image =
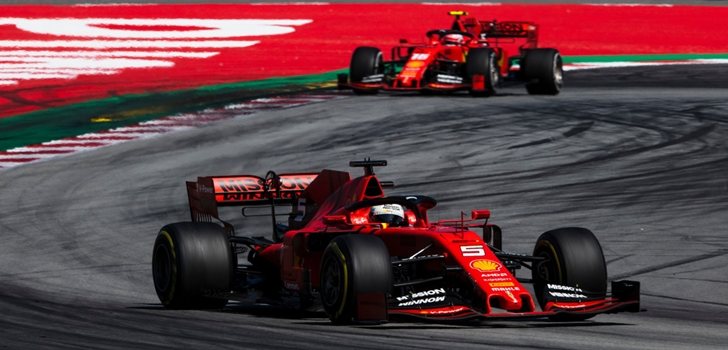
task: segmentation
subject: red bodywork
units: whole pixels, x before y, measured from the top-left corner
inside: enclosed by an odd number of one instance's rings
[[[292,293],[315,294],[319,287],[322,252],[333,237],[346,234],[375,235],[383,240],[393,261],[418,255],[423,258],[418,278],[445,276],[422,287],[394,287],[388,298],[386,309],[389,315],[406,315],[436,319],[449,320],[483,317],[487,318],[542,317],[566,313],[588,315],[607,312],[632,311],[639,308],[639,299],[610,297],[593,300],[550,302],[541,310],[526,287],[516,278],[513,263],[495,256],[500,249],[500,228],[486,221],[490,216],[489,210],[474,210],[468,218],[430,222],[426,213],[436,204],[433,199],[423,196],[400,197],[414,202],[405,211],[410,227],[391,227],[368,220],[369,208],[357,206],[368,201],[386,199],[383,186],[373,173],[352,179],[348,172],[324,170],[319,173],[287,174],[262,178],[255,176],[200,177],[197,182],[188,182],[188,191],[193,222],[219,220],[217,208],[221,206],[253,206],[273,203],[292,206],[288,221],[289,227],[276,241],[251,240],[244,243],[254,251],[251,260],[253,267],[258,266],[281,289]],[[233,227],[225,222],[227,229],[235,241]],[[358,311],[362,319],[366,319],[366,307]]]
[[[384,72],[382,81],[370,82],[340,81],[340,88],[352,88],[362,90],[435,90],[447,91],[468,90],[482,91],[487,90],[483,81],[486,77],[482,75],[468,76],[465,70],[469,51],[474,48],[490,48],[495,51],[497,67],[500,74],[500,80],[522,80],[519,61],[523,56],[524,50],[538,48],[538,25],[532,22],[520,21],[482,21],[455,10],[450,14],[456,17],[450,29],[428,31],[426,42],[410,43],[404,39],[400,39],[401,45],[391,48],[390,60],[384,61]],[[442,43],[442,33],[454,31],[469,35],[461,45],[446,45]]]

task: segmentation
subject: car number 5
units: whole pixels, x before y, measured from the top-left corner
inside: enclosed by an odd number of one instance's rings
[[[461,252],[463,256],[483,256],[485,255],[485,251],[482,245],[471,245],[469,246],[460,246]]]

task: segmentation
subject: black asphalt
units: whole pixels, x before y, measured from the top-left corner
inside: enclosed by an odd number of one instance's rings
[[[264,111],[190,131],[176,133],[0,171],[0,348],[27,349],[127,348],[394,349],[491,348],[522,349],[723,349],[728,342],[728,215],[728,65],[696,65],[567,72],[567,88],[558,97],[531,97],[521,87],[509,88],[496,97],[394,95],[358,96],[346,94],[332,101],[276,111]],[[158,304],[151,278],[151,247],[158,229],[166,223],[188,220],[184,182],[200,175],[239,173],[264,174],[267,170],[286,171],[345,169],[349,161],[368,157],[389,159],[390,166],[377,171],[381,178],[398,183],[393,193],[430,195],[441,200],[433,218],[458,217],[461,209],[492,208],[492,221],[503,226],[505,248],[528,254],[541,231],[562,226],[585,226],[595,231],[605,251],[610,278],[640,280],[645,313],[602,315],[584,323],[494,322],[477,325],[447,325],[393,322],[379,326],[332,326],[322,314],[303,314],[233,305],[222,311],[167,311]],[[254,224],[240,229],[249,234],[267,234]]]

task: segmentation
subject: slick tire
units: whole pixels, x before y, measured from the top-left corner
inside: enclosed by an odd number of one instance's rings
[[[351,82],[361,82],[366,77],[383,73],[383,56],[380,49],[373,47],[357,47],[352,55],[350,65],[350,75]],[[378,93],[378,89],[352,89],[357,94],[374,94]]]
[[[496,94],[500,83],[500,74],[495,51],[489,48],[474,48],[469,50],[466,65],[466,77],[472,82],[474,75],[481,75],[485,76],[485,91],[476,91],[471,89],[471,95],[476,96],[491,96]]]
[[[552,230],[544,233],[538,238],[532,255],[545,258],[542,262],[534,264],[532,273],[534,292],[542,308],[546,306],[546,284],[550,283],[580,288],[590,297],[597,298],[606,298],[607,282],[607,273],[606,264],[600,244],[592,232],[585,228],[569,227]],[[557,320],[583,320],[592,316],[562,316],[551,318]]]
[[[223,297],[219,298],[210,296],[215,294],[222,295],[230,291],[234,262],[232,249],[227,236],[220,226],[212,223],[203,223],[184,222],[167,225],[161,229],[156,239],[153,250],[152,265],[154,284],[157,295],[164,306],[173,309],[212,309],[224,307],[228,300]]]
[[[381,294],[381,298],[386,298],[386,293],[390,290],[392,282],[392,272],[390,258],[387,247],[381,239],[375,236],[352,234],[335,237],[329,244],[323,254],[321,266],[320,291],[323,307],[332,322],[336,324],[347,324],[360,321],[356,317],[356,302],[358,294]],[[385,314],[387,310],[379,310]]]
[[[533,95],[557,95],[561,91],[563,84],[563,65],[560,53],[554,49],[545,48],[543,49],[535,49],[527,50],[523,58],[522,66],[527,92]]]

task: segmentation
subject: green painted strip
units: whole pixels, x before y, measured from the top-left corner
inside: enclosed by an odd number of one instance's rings
[[[322,83],[334,81],[337,74],[347,70],[339,70],[320,74],[268,79],[235,83],[206,86],[191,89],[166,92],[127,95],[95,100],[8,117],[0,119],[0,150],[4,150],[120,127],[179,113],[196,111],[223,106],[240,100],[251,99],[278,94],[283,94],[301,92],[322,87]]]
[[[708,59],[728,59],[728,53],[723,53],[721,54],[656,54],[634,55],[625,55],[573,56],[564,56],[563,59],[564,63],[592,63],[615,62],[628,62],[651,61],[678,61],[685,60]]]
[[[347,68],[320,74],[266,79],[262,80],[213,85],[177,91],[142,94],[135,94],[89,101],[0,119],[0,150],[4,150],[34,144],[115,128],[174,114],[218,107],[242,100],[268,96],[275,94],[295,93],[322,87],[324,83],[334,81],[338,73],[347,73]],[[637,55],[585,56],[564,56],[564,63],[638,62],[643,61],[673,61],[703,59],[728,59],[728,53],[720,54],[659,54]]]

